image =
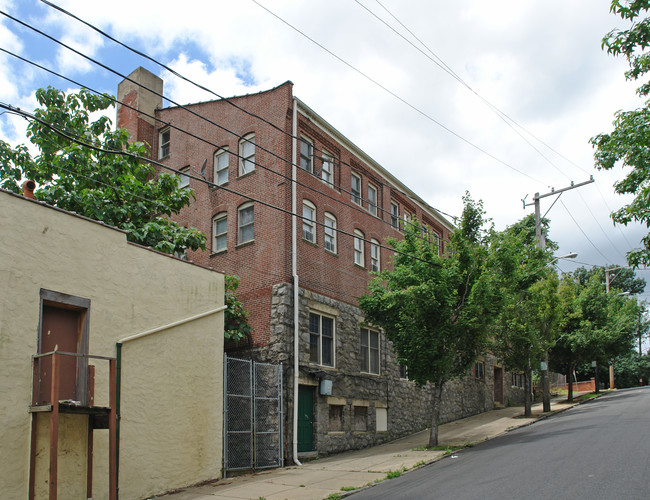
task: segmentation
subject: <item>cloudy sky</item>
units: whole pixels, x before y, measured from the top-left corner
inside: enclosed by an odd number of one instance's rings
[[[613,184],[625,171],[596,172],[588,139],[610,129],[615,111],[642,105],[635,93],[636,84],[624,81],[625,62],[601,51],[601,39],[609,30],[626,25],[609,12],[610,0],[463,1],[415,0],[253,0],[223,1],[113,0],[108,4],[85,0],[51,0],[58,5],[223,96],[255,92],[292,80],[296,95],[434,207],[452,216],[461,214],[461,197],[467,189],[475,199],[480,199],[499,230],[533,211],[522,206],[522,198],[587,181],[592,174],[596,182],[564,193],[553,206],[554,197],[543,198],[541,207],[551,220],[550,238],[561,244],[557,255],[578,252],[577,262],[588,265],[625,265],[625,252],[638,245],[646,230],[640,226],[614,227],[608,214],[627,200],[613,193]],[[38,0],[0,0],[1,11],[69,44],[125,76],[140,64],[165,79],[165,95],[184,103],[213,98],[174,78],[153,63],[133,54]],[[120,77],[84,59],[3,15],[0,19],[0,47],[63,74],[91,88],[115,94]],[[0,51],[0,100],[32,111],[35,106],[34,91],[45,84],[71,90],[75,87]],[[0,138],[15,144],[25,142],[23,121],[5,113],[0,118]],[[560,260],[560,269],[570,271],[579,264]]]

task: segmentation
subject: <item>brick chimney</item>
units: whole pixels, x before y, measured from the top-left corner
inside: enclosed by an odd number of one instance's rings
[[[128,130],[129,134],[129,142],[142,141],[152,146],[154,142],[155,120],[148,116],[141,114],[155,115],[155,110],[162,107],[163,80],[143,67],[139,67],[127,77],[134,82],[125,79],[118,84],[117,100],[131,107],[118,104],[116,115],[116,127]],[[156,95],[153,91],[161,95]]]

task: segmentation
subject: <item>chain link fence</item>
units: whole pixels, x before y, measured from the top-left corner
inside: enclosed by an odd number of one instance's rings
[[[224,417],[224,470],[229,471],[248,469],[260,469],[274,467],[281,467],[283,463],[282,366],[256,362],[225,356],[224,365],[225,394]]]

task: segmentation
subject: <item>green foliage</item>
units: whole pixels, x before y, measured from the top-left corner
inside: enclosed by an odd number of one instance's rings
[[[650,379],[650,356],[646,355],[642,356],[635,352],[629,352],[619,356],[614,361],[615,382],[617,388],[621,388],[638,386],[642,384],[647,384]]]
[[[535,222],[534,215],[530,215],[499,233],[493,233],[491,237],[490,254],[490,267],[497,278],[495,282],[499,288],[499,296],[501,307],[498,319],[494,324],[493,351],[503,362],[506,367],[511,370],[529,373],[532,366],[536,366],[554,342],[558,315],[558,276],[548,264],[552,258],[552,252],[557,246],[550,241],[545,249],[537,248],[535,237]],[[544,228],[548,228],[548,221],[543,221]]]
[[[476,204],[467,196],[461,227],[452,234],[447,254],[438,256],[438,247],[420,237],[420,226],[417,219],[405,229],[404,240],[388,242],[397,250],[392,262],[392,269],[383,270],[370,282],[368,292],[360,298],[360,305],[368,322],[383,328],[388,338],[392,341],[400,362],[408,366],[410,379],[421,385],[431,382],[440,383],[465,372],[487,345],[487,326],[492,316],[492,289],[484,272],[487,249],[480,229],[484,221],[481,203]]]
[[[130,241],[153,248],[164,253],[182,252],[188,249],[205,249],[206,236],[196,229],[183,227],[168,218],[189,204],[193,194],[190,189],[180,189],[178,176],[162,173],[156,176],[154,167],[135,158],[116,154],[111,151],[123,151],[143,157],[148,155],[148,146],[140,142],[129,144],[126,130],[111,130],[111,120],[104,115],[92,120],[90,114],[107,110],[113,102],[108,95],[97,95],[85,90],[67,95],[49,86],[37,91],[36,96],[40,106],[33,114],[39,119],[54,126],[69,136],[98,148],[97,150],[82,146],[58,133],[37,120],[31,120],[27,130],[28,139],[40,150],[38,156],[32,156],[26,146],[20,145],[14,148],[0,140],[0,186],[17,193],[21,192],[20,184],[23,179],[32,179],[39,185],[34,198],[68,211],[126,230]]]
[[[582,281],[586,273],[582,271],[578,271],[564,275],[560,285],[560,299],[561,307],[560,335],[551,354],[552,366],[558,371],[568,374],[577,366],[583,363],[589,363],[594,360],[601,364],[606,364],[615,357],[630,352],[639,326],[639,319],[641,315],[641,308],[635,299],[622,296],[612,291],[607,293],[598,273],[593,273],[586,282]]]
[[[224,324],[225,338],[230,341],[239,342],[244,340],[250,337],[252,330],[248,321],[248,312],[244,310],[243,305],[239,300],[236,291],[239,285],[239,278],[236,276],[225,275],[225,304],[227,308],[225,312]]]
[[[609,170],[618,165],[631,168],[624,179],[615,183],[615,193],[635,195],[633,201],[611,214],[614,223],[628,224],[633,221],[650,224],[650,156],[648,152],[650,145],[650,102],[646,102],[643,107],[630,111],[620,111],[615,114],[614,129],[611,133],[598,135],[590,140],[595,149],[595,168]],[[629,1],[613,0],[611,4],[611,12],[632,23],[628,30],[613,30],[604,37],[603,46],[609,54],[626,57],[630,68],[626,73],[626,77],[631,80],[638,80],[650,70],[650,55],[646,50],[650,43],[650,19],[643,17],[648,11],[650,4],[647,0],[637,0]],[[650,233],[642,239],[643,248],[631,250],[627,256],[628,263],[636,267],[650,263]],[[650,93],[650,83],[645,82],[636,90],[641,97],[647,97]]]
[[[401,476],[405,469],[403,467],[403,469],[392,471],[392,470],[387,472],[386,477],[386,479],[391,479],[396,478]]]

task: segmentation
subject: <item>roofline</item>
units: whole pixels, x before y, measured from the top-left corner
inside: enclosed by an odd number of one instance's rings
[[[308,117],[320,128],[325,132],[333,137],[345,147],[359,158],[369,165],[380,175],[386,178],[423,210],[431,215],[450,230],[454,230],[455,226],[437,210],[432,207],[413,191],[356,145],[311,108],[295,96],[294,98],[298,105],[298,110],[304,115]]]
[[[256,92],[225,97],[203,101],[199,101],[185,104],[175,105],[160,108],[155,111],[168,110],[193,106],[205,104],[215,102],[228,101],[232,99],[236,99],[244,97],[255,96],[275,91],[280,88],[286,85],[290,85],[293,89],[293,82],[290,80],[286,80],[286,81],[274,87]]]
[[[16,198],[39,205],[45,208],[49,209],[83,220],[96,224],[108,229],[123,233],[125,236],[130,233],[125,230],[85,216],[80,215],[75,212],[70,211],[54,206],[42,201],[26,197],[3,188],[0,188],[0,193],[5,193]],[[129,242],[127,238],[126,244],[141,248],[147,251],[198,267],[225,275],[225,274],[213,268],[198,264],[192,261],[181,259],[171,254],[164,253],[149,247],[133,242]]]

